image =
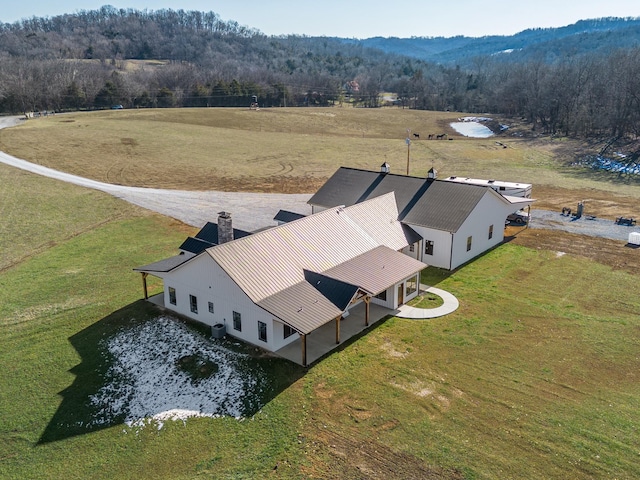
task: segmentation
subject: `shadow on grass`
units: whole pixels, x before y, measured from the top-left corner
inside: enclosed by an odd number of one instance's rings
[[[94,432],[124,424],[126,414],[122,413],[106,422],[96,421],[102,407],[92,403],[92,397],[98,394],[105,384],[111,364],[106,347],[106,341],[125,329],[141,325],[161,316],[169,316],[177,321],[181,320],[163,312],[148,302],[139,300],[107,316],[69,338],[70,342],[81,357],[81,362],[70,370],[76,377],[73,383],[67,388],[60,392],[62,399],[58,409],[41,435],[38,444],[44,444]],[[302,376],[306,370],[299,366],[280,358],[252,356],[255,350],[237,342],[210,338],[211,342],[225,348],[249,355],[247,366],[258,370],[264,375],[259,396],[244,402],[244,416],[251,416]],[[204,336],[208,336],[208,329],[189,324],[190,329],[198,331]]]

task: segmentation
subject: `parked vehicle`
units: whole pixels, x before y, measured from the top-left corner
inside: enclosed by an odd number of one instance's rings
[[[506,225],[527,225],[529,218],[528,214],[521,210],[519,211],[508,215],[506,221]]]

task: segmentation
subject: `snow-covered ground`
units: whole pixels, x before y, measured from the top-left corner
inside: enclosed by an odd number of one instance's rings
[[[104,342],[105,352],[110,363],[103,386],[91,399],[98,412],[94,421],[94,425],[107,425],[124,416],[126,424],[132,427],[151,425],[161,428],[166,420],[185,420],[191,417],[212,417],[227,416],[240,417],[245,414],[247,409],[258,410],[257,400],[263,388],[264,374],[248,356],[228,349],[206,338],[175,319],[163,316],[133,327],[122,330]],[[206,378],[194,379],[191,374],[180,368],[180,360],[188,356],[206,360],[209,365],[216,364],[217,370]]]
[[[467,137],[480,138],[487,138],[493,136],[494,134],[491,129],[479,122],[491,120],[491,119],[484,117],[464,117],[459,119],[459,121],[450,123],[450,126],[459,133]]]

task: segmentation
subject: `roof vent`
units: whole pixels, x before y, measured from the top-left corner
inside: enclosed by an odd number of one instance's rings
[[[437,172],[434,168],[430,168],[428,172],[427,179],[431,180],[435,180],[437,177]]]
[[[489,181],[488,179],[488,183],[493,183],[496,181],[494,179],[490,179]]]
[[[390,165],[386,162],[380,166],[380,173],[382,174],[386,174],[390,173]]]

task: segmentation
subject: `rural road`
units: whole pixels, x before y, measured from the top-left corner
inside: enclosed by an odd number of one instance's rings
[[[261,228],[275,226],[273,218],[281,208],[303,214],[311,214],[311,207],[306,203],[311,194],[268,194],[237,192],[169,190],[159,189],[121,186],[95,181],[28,162],[0,152],[0,162],[34,173],[107,193],[139,206],[179,220],[194,227],[201,227],[208,221],[217,222],[217,212],[226,211],[232,214],[234,227],[248,231],[254,231]],[[0,128],[7,128],[21,123],[20,117],[0,117]]]

